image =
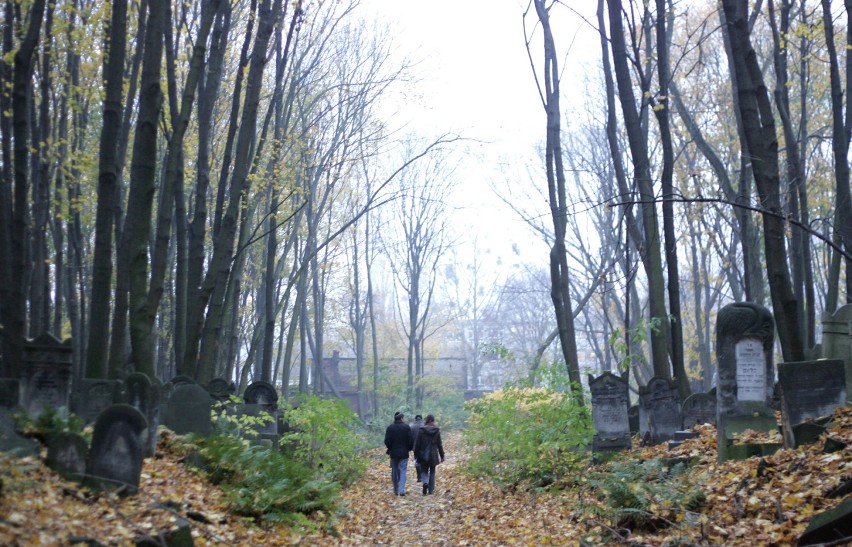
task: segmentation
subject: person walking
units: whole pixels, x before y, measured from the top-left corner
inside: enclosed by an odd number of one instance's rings
[[[423,415],[417,414],[414,421],[410,424],[411,434],[412,448],[420,429],[424,424],[422,416]],[[416,473],[417,478],[419,479],[421,472],[421,467],[415,455],[414,461]]]
[[[413,447],[415,457],[420,465],[419,479],[422,483],[422,495],[434,494],[436,466],[440,463],[444,462],[445,456],[440,433],[440,429],[436,426],[434,416],[430,414],[426,417],[424,425],[420,428]]]
[[[409,453],[413,444],[409,425],[404,422],[404,415],[400,412],[394,413],[394,422],[389,425],[386,429],[384,442],[387,449],[387,453],[390,457],[391,476],[395,495],[401,496],[405,496],[406,479]]]

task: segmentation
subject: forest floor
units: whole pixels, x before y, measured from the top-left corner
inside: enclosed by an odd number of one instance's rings
[[[145,460],[139,494],[128,498],[94,494],[46,469],[41,458],[12,459],[0,453],[0,545],[65,545],[95,541],[112,545],[132,545],[136,537],[172,530],[181,519],[190,523],[195,545],[274,545],[349,546],[430,544],[459,546],[536,545],[778,545],[794,544],[813,516],[841,502],[828,494],[852,478],[852,407],[837,412],[834,425],[826,435],[846,447],[828,454],[823,449],[826,439],[798,450],[782,450],[771,457],[716,463],[714,427],[699,426],[701,435],[670,452],[663,447],[637,448],[627,454],[630,461],[677,456],[692,459],[686,482],[700,488],[706,497],[701,506],[690,512],[651,503],[658,525],[651,529],[627,531],[604,518],[601,492],[585,481],[597,468],[583,469],[569,479],[574,484],[562,490],[538,491],[502,488],[488,480],[477,479],[463,472],[469,451],[458,432],[445,433],[446,462],[438,466],[435,495],[423,496],[411,463],[406,497],[393,496],[388,458],[381,449],[372,450],[363,456],[370,460],[367,472],[342,493],[345,508],[341,516],[314,515],[333,525],[309,534],[280,525],[259,524],[229,512],[223,491],[205,481],[202,473],[187,467],[166,450],[154,458]]]

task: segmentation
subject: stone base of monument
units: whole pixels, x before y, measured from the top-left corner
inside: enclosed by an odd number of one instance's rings
[[[815,420],[794,425],[792,429],[793,448],[797,448],[804,445],[818,442],[821,436],[833,423],[830,417],[826,417]],[[789,437],[785,435],[785,439]]]
[[[628,436],[603,438],[599,437],[596,435],[592,441],[591,447],[593,452],[609,452],[632,449],[632,437]]]
[[[682,442],[688,439],[694,438],[699,436],[699,433],[697,432],[686,430],[675,431],[673,440],[668,442],[668,450],[671,450],[682,444]]]
[[[778,425],[774,417],[758,413],[751,416],[742,416],[725,419],[721,433],[726,442],[717,444],[719,461],[744,459],[754,456],[766,456],[774,453],[783,447],[783,443],[749,443],[735,444],[735,435],[749,430],[769,433],[777,431]]]

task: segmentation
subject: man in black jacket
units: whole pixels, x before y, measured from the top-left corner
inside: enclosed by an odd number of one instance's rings
[[[394,422],[387,427],[384,442],[387,449],[387,453],[390,457],[391,476],[395,495],[405,496],[405,492],[406,480],[409,452],[412,448],[413,444],[409,425],[403,421],[404,415],[400,412],[394,413]]]

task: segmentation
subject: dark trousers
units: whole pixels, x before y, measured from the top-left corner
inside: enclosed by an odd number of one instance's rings
[[[421,464],[419,475],[421,484],[422,483],[428,484],[427,489],[429,494],[434,494],[435,481],[436,465],[422,466]]]

